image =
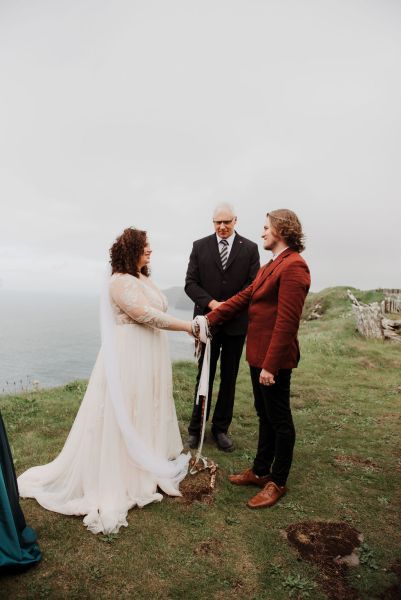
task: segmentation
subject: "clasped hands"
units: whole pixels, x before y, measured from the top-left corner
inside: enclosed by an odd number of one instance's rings
[[[196,323],[194,326],[194,319],[190,324],[190,329],[186,332],[192,337],[196,337],[194,338],[199,339],[199,328],[196,327]],[[212,310],[219,307],[219,306],[224,303],[213,299],[209,302],[208,307]]]

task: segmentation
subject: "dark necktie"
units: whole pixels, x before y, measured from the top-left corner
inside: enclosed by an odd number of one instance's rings
[[[226,266],[228,258],[228,242],[225,238],[219,241],[220,247],[220,257],[222,265],[223,271],[226,267]]]

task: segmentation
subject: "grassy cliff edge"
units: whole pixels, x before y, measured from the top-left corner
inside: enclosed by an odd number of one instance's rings
[[[250,465],[258,436],[247,365],[242,363],[238,382],[235,412],[231,433],[236,445],[235,452],[226,456],[207,441],[204,452],[220,465],[212,504],[197,502],[187,506],[172,498],[129,513],[129,527],[116,536],[94,536],[84,530],[81,517],[68,517],[45,511],[32,500],[23,500],[22,504],[28,523],[37,530],[44,558],[38,567],[23,574],[1,577],[0,598],[183,598],[209,599],[230,598],[283,600],[290,597],[322,599],[327,597],[320,584],[318,567],[301,560],[282,534],[291,523],[310,520],[346,521],[365,535],[360,566],[349,570],[346,583],[363,599],[385,597],[386,590],[397,585],[394,564],[401,561],[400,507],[401,495],[400,401],[401,397],[401,344],[362,339],[356,332],[345,288],[331,288],[309,296],[305,308],[305,318],[318,302],[322,308],[322,318],[302,323],[300,333],[302,359],[299,368],[293,372],[292,401],[297,437],[293,467],[289,482],[290,492],[272,509],[252,511],[245,507],[253,489],[234,488],[227,481],[227,474]],[[0,406],[6,425],[18,473],[33,465],[48,462],[56,456],[63,444],[85,390],[85,382],[74,382],[63,387],[0,398]],[[174,363],[174,392],[181,429],[184,438],[191,410],[195,370],[194,363]],[[352,291],[364,303],[380,299],[380,292]]]

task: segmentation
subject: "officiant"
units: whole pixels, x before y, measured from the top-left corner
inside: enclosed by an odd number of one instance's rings
[[[221,303],[246,287],[252,282],[260,266],[259,254],[257,244],[241,236],[235,229],[237,218],[231,204],[221,203],[215,209],[213,215],[214,233],[194,242],[188,265],[185,283],[185,291],[194,303],[194,317],[207,314]],[[247,329],[247,312],[245,311],[234,319],[215,330],[211,344],[210,374],[207,413],[207,419],[210,413],[213,385],[217,364],[220,357],[220,385],[212,419],[212,434],[219,449],[230,453],[235,447],[228,433],[233,415],[236,381]],[[192,416],[188,429],[188,444],[190,448],[197,448],[199,441],[201,426],[201,405],[195,403],[203,360],[203,354],[199,360]]]

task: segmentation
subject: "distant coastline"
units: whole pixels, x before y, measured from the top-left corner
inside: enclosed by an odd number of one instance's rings
[[[57,387],[78,379],[88,379],[94,365],[100,346],[99,309],[99,299],[95,296],[82,296],[14,291],[4,289],[0,290],[0,394],[17,393],[27,388],[31,389],[35,386],[42,388]],[[193,343],[189,337],[179,332],[168,332],[172,361],[193,360]],[[180,318],[190,320],[192,316],[192,302],[185,303],[185,293],[182,288],[174,287],[164,291],[169,301],[169,312]]]

